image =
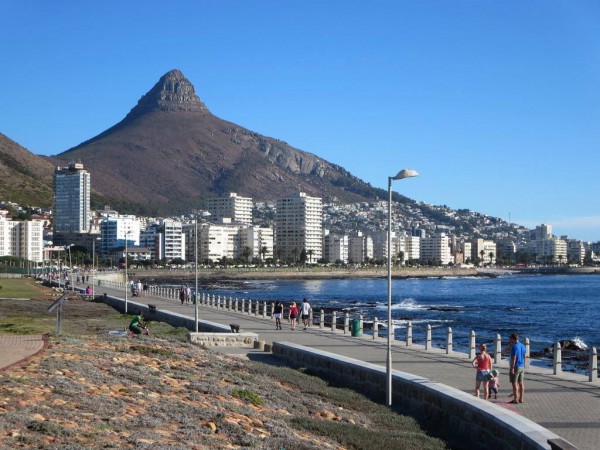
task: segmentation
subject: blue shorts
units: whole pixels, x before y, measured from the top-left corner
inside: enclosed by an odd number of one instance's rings
[[[476,381],[483,382],[489,381],[489,377],[490,371],[488,370],[478,370],[476,376]]]

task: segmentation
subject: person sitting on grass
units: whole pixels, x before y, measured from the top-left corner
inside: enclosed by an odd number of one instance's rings
[[[129,331],[128,336],[132,336],[144,334],[150,336],[149,331],[144,321],[143,311],[140,311],[138,315],[134,316],[129,326]]]

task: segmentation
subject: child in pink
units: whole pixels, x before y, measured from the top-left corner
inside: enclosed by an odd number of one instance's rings
[[[500,388],[499,371],[495,369],[491,371],[490,376],[491,376],[490,380],[488,384],[489,392],[489,397],[491,398],[493,392],[494,394],[494,398],[497,399],[498,391],[499,386]]]

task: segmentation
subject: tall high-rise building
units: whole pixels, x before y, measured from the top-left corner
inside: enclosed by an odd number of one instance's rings
[[[252,198],[241,197],[234,193],[230,193],[228,197],[211,198],[207,199],[207,208],[211,215],[209,220],[216,222],[222,222],[222,219],[230,219],[234,223],[240,223],[250,225],[252,224]]]
[[[323,235],[322,228],[323,215],[322,198],[310,197],[305,193],[301,192],[276,202],[275,251],[278,259],[293,261],[299,261],[304,250],[306,257],[306,261],[316,262],[322,258],[322,239]]]
[[[54,192],[53,223],[54,233],[88,233],[90,230],[91,220],[90,197],[90,173],[84,169],[83,164],[79,163],[71,163],[66,167],[57,167],[54,174]]]

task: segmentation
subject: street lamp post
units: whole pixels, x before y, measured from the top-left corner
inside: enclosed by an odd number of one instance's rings
[[[95,297],[95,285],[94,287],[95,281],[95,251],[96,241],[100,239],[101,238],[94,238],[92,242],[93,242],[92,264],[92,299],[96,298]]]
[[[69,253],[69,268],[70,284],[71,290],[74,290],[74,285],[72,267],[71,248],[73,245],[74,244],[70,244],[68,247]]]
[[[198,283],[198,247],[199,243],[198,236],[198,213],[196,210],[195,219],[195,332],[199,332],[199,317],[198,304],[199,300]],[[205,221],[207,217],[211,215],[207,210],[202,212],[203,221]]]
[[[129,289],[128,282],[128,236],[129,232],[126,232],[125,235],[125,300],[124,311],[126,315],[128,312],[128,287]]]
[[[387,242],[387,283],[388,303],[387,307],[388,311],[387,349],[386,368],[386,405],[392,407],[392,337],[394,333],[394,329],[392,319],[392,302],[391,271],[391,244],[392,200],[392,181],[411,177],[415,177],[419,175],[416,171],[409,169],[402,169],[396,176],[388,177],[388,219]]]
[[[198,212],[196,212],[195,217],[195,242],[194,240],[195,251],[195,303],[194,301],[195,307],[195,331],[197,334],[199,330],[198,319],[199,312],[198,311],[198,303],[199,299],[198,292]]]

